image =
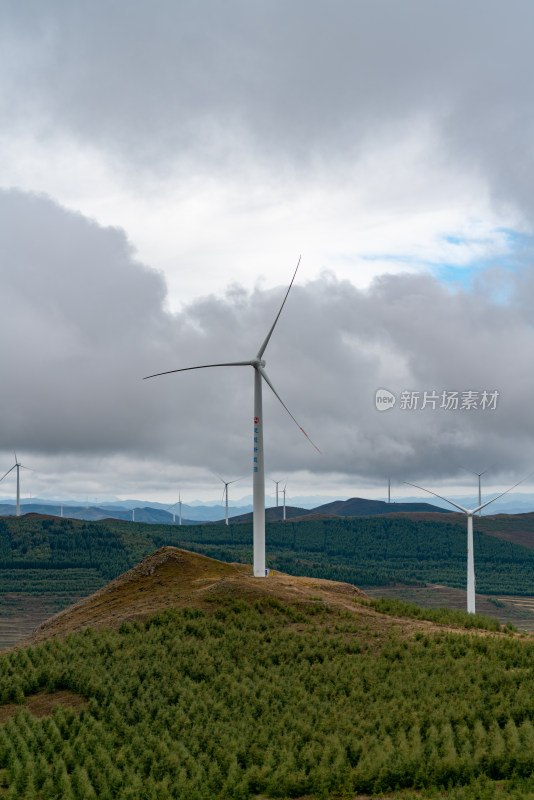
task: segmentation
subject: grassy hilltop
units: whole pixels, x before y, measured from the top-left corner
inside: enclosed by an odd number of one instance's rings
[[[167,545],[179,546],[228,562],[252,563],[252,527],[250,523],[183,526],[155,525],[115,520],[91,522],[31,514],[18,518],[0,519],[0,649],[21,639],[21,631],[29,631],[52,613],[92,593],[157,549]],[[321,519],[268,523],[266,533],[268,565],[290,574],[345,581],[385,594],[405,593],[400,596],[430,605],[454,605],[464,607],[466,560],[465,520],[458,514],[408,514],[351,518]],[[475,547],[477,591],[488,595],[515,596],[514,605],[497,597],[494,606],[479,596],[480,607],[487,613],[495,613],[505,622],[508,618],[527,630],[534,627],[534,617],[521,607],[534,592],[534,550],[527,545],[534,540],[534,514],[476,519],[475,523]],[[447,592],[438,586],[450,587]]]
[[[534,796],[534,639],[507,633],[463,630],[467,615],[460,615],[454,624],[434,612],[435,622],[399,615],[398,605],[381,614],[356,587],[312,578],[278,575],[264,580],[252,578],[245,566],[227,564],[175,548],[163,548],[92,596],[43,625],[30,642],[0,658],[0,797],[52,800],[126,798],[198,800],[262,798],[352,798],[387,793],[408,798],[528,798]],[[487,620],[475,620],[482,626],[499,627]]]

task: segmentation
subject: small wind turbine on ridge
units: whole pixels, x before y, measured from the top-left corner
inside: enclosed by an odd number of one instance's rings
[[[461,465],[461,468],[477,476],[478,476],[478,502],[480,507],[482,502],[481,495],[481,476],[485,474],[490,470],[487,469],[479,473]],[[482,516],[480,509],[479,516]]]
[[[282,480],[281,479],[277,481],[278,480],[271,479],[274,484],[275,482],[276,488],[276,507],[280,506],[279,505],[279,490],[278,487],[280,482],[281,484]]]
[[[175,522],[175,510],[177,504],[179,507],[179,525],[182,525],[182,508],[181,493],[179,490],[179,500],[175,503],[167,508],[167,510],[173,509],[173,525]]]
[[[473,517],[478,511],[494,502],[498,499],[506,494],[527,479],[531,475],[528,475],[508,489],[490,500],[473,509],[467,509],[452,501],[432,491],[425,488],[409,482],[403,482],[409,485],[433,495],[455,507],[465,514],[467,518],[467,609],[468,613],[475,613],[475,576],[474,561],[473,538]]]
[[[15,451],[15,463],[0,479],[0,483],[12,470],[17,469],[17,481],[16,504],[16,517],[20,516],[20,473],[19,475],[20,468],[27,469],[31,468],[26,467],[19,462]]]
[[[225,500],[225,524],[227,525],[229,524],[228,503],[228,486],[235,482],[242,480],[240,479],[235,479],[231,481],[226,481],[220,476],[217,477],[222,481],[224,485],[223,494],[223,500]]]
[[[177,369],[151,375],[145,378],[152,378],[162,375],[204,368],[236,366],[251,366],[254,371],[254,408],[253,431],[253,558],[254,564],[253,571],[254,577],[265,577],[265,486],[264,463],[262,397],[262,381],[267,384],[291,418],[318,452],[320,451],[297,421],[279,396],[265,371],[265,363],[263,357],[293,284],[301,260],[300,257],[281,306],[272,326],[254,358],[248,361],[231,362],[203,365]]]

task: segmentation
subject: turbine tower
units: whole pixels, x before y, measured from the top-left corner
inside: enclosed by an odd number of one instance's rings
[[[461,468],[477,476],[478,476],[478,502],[480,507],[482,502],[481,495],[481,476],[489,470],[487,469],[479,473],[472,470],[466,467],[461,466]],[[482,516],[480,509],[479,516]]]
[[[182,508],[181,493],[179,490],[179,500],[175,503],[167,508],[167,510],[173,509],[173,525],[175,522],[175,509],[177,504],[179,507],[179,525],[182,525]]]
[[[274,484],[275,482],[276,488],[276,506],[278,509],[279,503],[279,490],[278,487],[280,482],[281,484],[282,480],[281,479],[277,481],[273,479],[271,479]]]
[[[529,477],[527,476],[508,489],[492,499],[473,509],[467,509],[442,496],[423,487],[405,481],[406,484],[422,490],[439,498],[465,513],[467,518],[467,609],[468,613],[475,613],[475,575],[474,562],[473,539],[473,516],[479,511],[509,492]]]
[[[228,362],[190,367],[172,370],[147,376],[149,378],[172,373],[204,368],[236,366],[251,366],[254,371],[254,409],[253,432],[253,555],[254,565],[253,572],[255,577],[265,577],[265,490],[263,434],[262,395],[262,379],[266,382],[284,408],[312,445],[320,452],[281,399],[267,375],[263,356],[284,306],[294,281],[300,262],[300,258],[281,306],[272,326],[254,358],[248,361]]]
[[[283,491],[283,521],[286,521],[286,493],[287,483],[286,483],[282,491]]]
[[[26,469],[30,469],[21,464],[18,460],[17,456],[15,451],[15,464],[0,478],[0,482],[13,470],[16,468],[17,472],[17,481],[16,504],[16,517],[20,516],[20,468]]]
[[[242,479],[235,479],[231,481],[226,481],[220,476],[217,477],[222,481],[224,485],[223,494],[223,498],[225,501],[225,524],[227,525],[229,524],[228,507],[228,486],[233,483],[237,482]]]

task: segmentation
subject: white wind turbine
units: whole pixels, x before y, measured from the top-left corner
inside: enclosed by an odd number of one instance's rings
[[[263,356],[284,306],[294,281],[300,262],[300,257],[295,271],[281,306],[273,324],[259,350],[255,358],[248,361],[228,362],[177,369],[151,375],[145,377],[149,378],[172,373],[204,368],[235,366],[252,366],[254,371],[254,403],[253,444],[253,558],[254,564],[253,571],[254,577],[265,577],[265,490],[263,434],[262,397],[262,379],[266,382],[286,411],[315,448],[320,452],[281,399],[265,372],[265,363]]]
[[[409,485],[422,490],[443,500],[466,514],[467,518],[467,609],[468,613],[475,613],[475,575],[474,562],[473,539],[473,516],[478,512],[512,490],[530,476],[527,476],[505,491],[488,501],[471,510],[467,509],[440,495],[425,488],[409,482],[403,482]]]
[[[175,522],[175,511],[177,504],[179,507],[179,525],[182,525],[182,508],[181,493],[179,490],[179,500],[175,503],[173,505],[169,506],[167,510],[173,509],[173,525]]]
[[[274,484],[275,482],[276,488],[276,507],[280,506],[279,505],[279,483],[283,482],[282,481],[281,479],[277,481],[278,480],[271,479]]]
[[[242,480],[240,479],[235,479],[231,481],[226,481],[220,476],[218,476],[224,485],[223,494],[223,498],[225,501],[225,522],[227,526],[229,524],[228,505],[228,486],[235,482]]]
[[[481,476],[485,474],[489,470],[487,469],[479,473],[468,468],[462,466],[461,468],[477,476],[478,478],[478,502],[480,507],[482,502],[481,495]],[[480,509],[479,516],[482,516]]]
[[[286,521],[286,494],[287,482],[282,490],[283,494],[283,521]]]
[[[30,469],[21,464],[18,460],[16,453],[14,453],[15,457],[15,464],[0,478],[0,482],[13,470],[16,468],[17,472],[17,482],[16,505],[16,516],[20,516],[20,468],[26,469]]]

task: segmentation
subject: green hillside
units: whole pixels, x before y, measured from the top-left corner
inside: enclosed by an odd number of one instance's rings
[[[350,582],[362,587],[383,586],[399,582],[410,584],[439,583],[463,589],[466,579],[466,538],[465,525],[440,521],[414,521],[405,517],[369,517],[364,518],[321,520],[303,522],[270,523],[266,529],[266,545],[269,566],[294,574],[308,575]],[[477,590],[485,593],[534,594],[534,550],[483,533],[475,529],[474,542],[476,564]],[[228,531],[210,526],[200,526],[179,533],[180,546],[190,546],[217,559],[251,561],[252,525],[230,525]]]
[[[89,594],[132,566],[146,555],[165,545],[179,546],[230,562],[252,563],[252,525],[248,524],[176,526],[154,525],[113,520],[92,522],[29,515],[23,517],[0,520],[0,600],[7,592],[55,596],[63,606],[73,599]],[[454,521],[413,520],[407,517],[372,517],[269,523],[266,529],[267,565],[290,574],[312,576],[349,582],[362,587],[378,587],[399,583],[417,585],[436,583],[464,589],[466,569],[466,538],[464,525]],[[480,525],[495,527],[495,521],[476,520],[474,542],[478,591],[490,594],[534,595],[534,550],[481,532]]]
[[[25,800],[139,800],[246,800],[250,798],[347,798],[390,791],[403,798],[532,798],[534,791],[534,641],[508,635],[455,633],[418,622],[414,629],[355,604],[353,613],[314,602],[284,603],[272,596],[246,602],[241,597],[212,594],[209,609],[173,608],[143,622],[123,623],[119,630],[91,629],[13,652],[0,658],[0,710],[4,724],[0,729],[0,796]],[[47,696],[51,698],[44,716],[40,719],[30,710],[44,707]]]

